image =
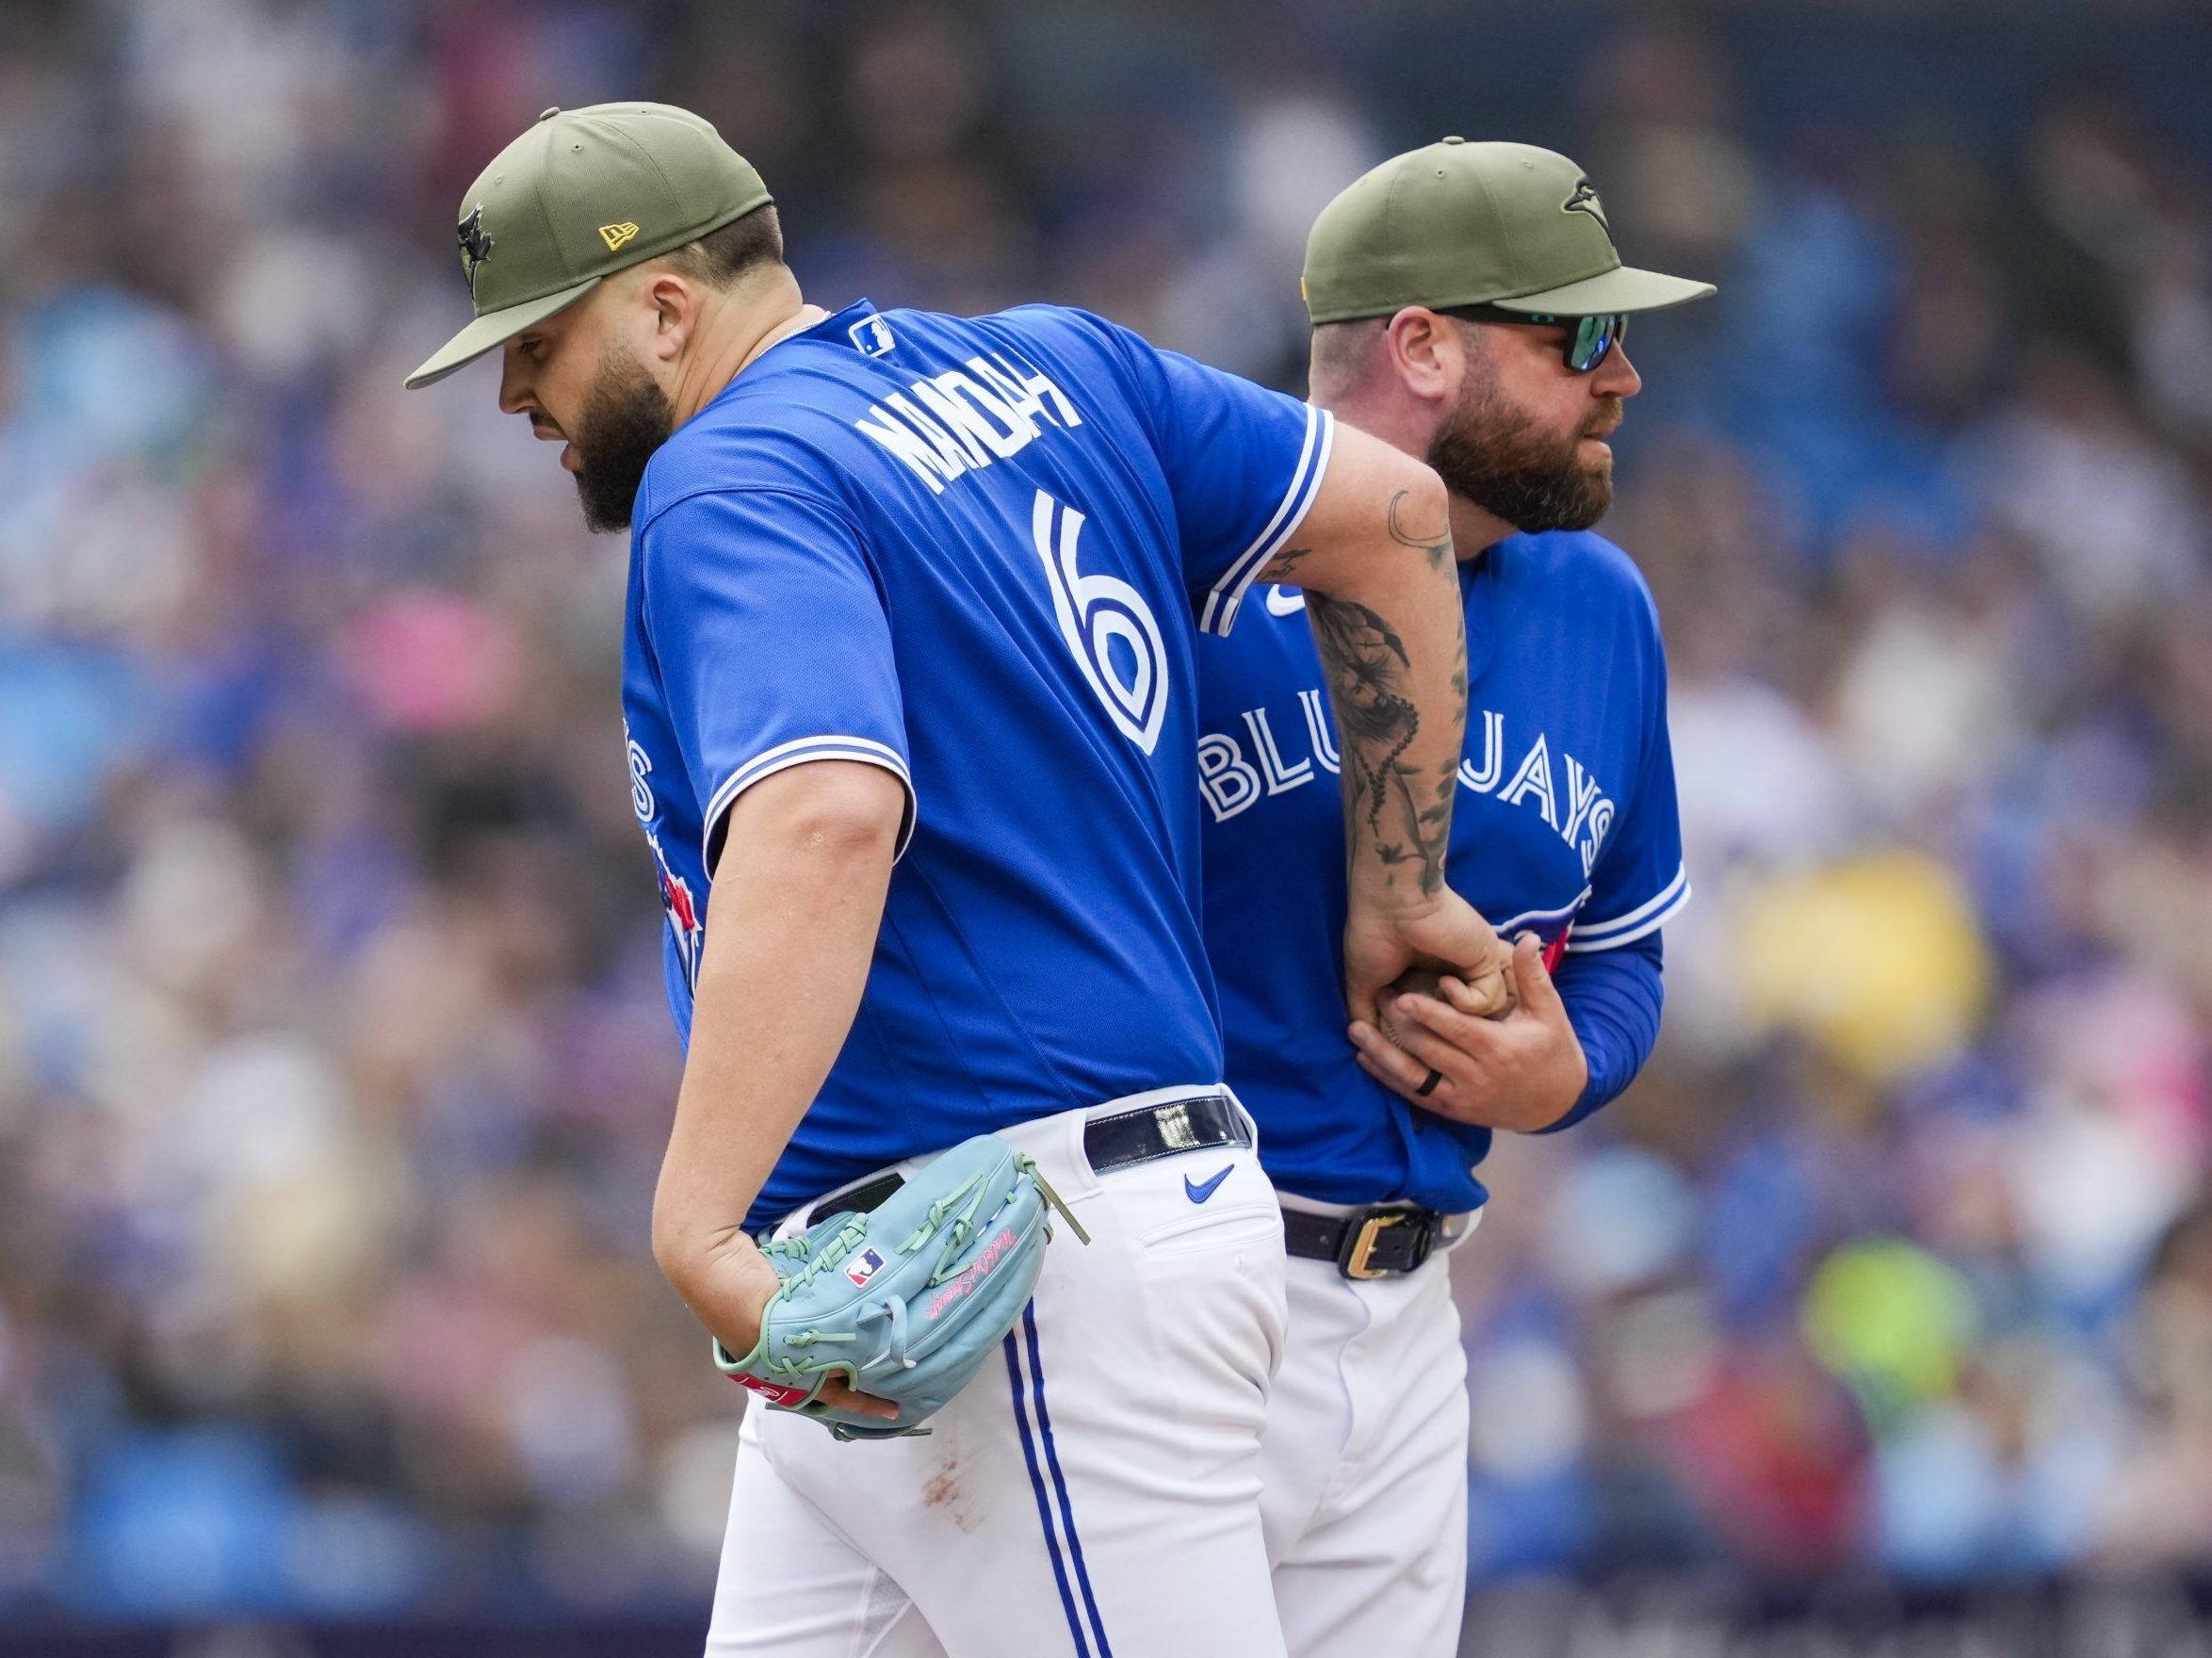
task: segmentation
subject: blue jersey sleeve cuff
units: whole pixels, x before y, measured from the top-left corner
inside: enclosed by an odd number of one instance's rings
[[[772,747],[737,769],[715,790],[705,812],[702,843],[703,866],[711,877],[726,815],[743,791],[765,778],[791,767],[821,760],[846,760],[876,765],[893,773],[902,783],[906,797],[893,861],[904,855],[917,821],[917,800],[906,760],[895,749],[876,740],[848,735],[821,735],[794,740]]]
[[[1318,495],[1333,442],[1334,416],[1309,404],[1304,443],[1286,495],[1260,535],[1229,566],[1207,594],[1198,618],[1202,629],[1226,637],[1230,631],[1244,594],[1255,578],[1295,532]]]
[[[1570,932],[1566,947],[1568,953],[1602,951],[1630,944],[1655,933],[1685,906],[1693,890],[1688,882],[1685,866],[1678,870],[1670,882],[1655,896],[1621,917],[1577,925]]]

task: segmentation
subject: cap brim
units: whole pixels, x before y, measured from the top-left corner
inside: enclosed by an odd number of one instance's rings
[[[1557,288],[1488,301],[1497,308],[1518,312],[1576,317],[1659,310],[1715,294],[1715,285],[1633,268],[1622,267]]]
[[[404,386],[415,390],[442,379],[477,358],[498,348],[514,335],[574,303],[603,279],[595,275],[573,286],[477,317],[406,378]]]

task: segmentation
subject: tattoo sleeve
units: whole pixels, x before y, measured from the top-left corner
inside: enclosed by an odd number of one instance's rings
[[[1372,855],[1384,866],[1390,886],[1407,879],[1427,896],[1442,886],[1456,766],[1439,778],[1423,776],[1404,759],[1420,730],[1419,711],[1405,692],[1411,663],[1400,636],[1371,608],[1308,593],[1308,615],[1328,681],[1339,726],[1348,863]],[[1464,701],[1465,665],[1462,658],[1456,679]]]
[[[1423,741],[1416,685],[1437,685],[1436,664],[1415,664],[1405,641],[1408,631],[1437,636],[1407,616],[1397,625],[1367,604],[1334,598],[1309,589],[1307,609],[1339,724],[1348,871],[1355,884],[1379,868],[1385,887],[1409,886],[1425,898],[1441,889],[1459,757],[1456,743],[1447,754],[1439,749],[1440,731]],[[1424,533],[1407,521],[1420,515],[1403,490],[1391,498],[1385,517],[1389,544],[1424,553],[1431,572],[1451,569],[1453,553],[1448,525]],[[1463,636],[1447,679],[1462,721],[1468,693]],[[1277,562],[1303,556],[1293,551]],[[1378,537],[1377,556],[1387,557]]]

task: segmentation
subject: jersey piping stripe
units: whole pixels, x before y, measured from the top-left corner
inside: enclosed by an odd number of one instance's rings
[[[788,740],[763,751],[737,769],[717,792],[717,800],[724,792],[734,792],[748,785],[761,769],[781,762],[785,756],[816,744],[830,743],[869,751],[903,775],[907,772],[904,759],[889,745],[870,738],[842,734],[819,734]]]
[[[717,825],[741,792],[766,777],[789,767],[820,760],[846,759],[877,765],[898,776],[905,789],[905,805],[894,855],[902,857],[911,838],[917,820],[917,799],[905,760],[893,748],[873,740],[852,736],[823,735],[793,740],[766,750],[727,777],[711,797],[703,820],[702,852],[705,867],[711,872]]]
[[[1080,1614],[1071,1592],[1065,1562],[1036,1452],[1024,1396],[1024,1382],[1018,1363],[1018,1345],[1016,1334],[1009,1330],[1002,1342],[1007,1366],[1013,1407],[1050,1563],[1065,1612],[1077,1658],[1091,1658]]]
[[[1261,536],[1230,566],[1210,594],[1200,620],[1200,627],[1227,637],[1247,589],[1273,556],[1298,528],[1317,494],[1333,444],[1333,415],[1309,405],[1308,432],[1289,491]]]
[[[1511,941],[1519,932],[1541,922],[1554,921],[1570,923],[1589,896],[1591,889],[1586,886],[1569,905],[1556,909],[1524,911],[1510,918],[1493,923],[1493,928],[1500,937]]]
[[[1606,935],[1592,941],[1571,934],[1566,948],[1569,953],[1587,953],[1616,949],[1636,941],[1657,931],[1685,907],[1695,889],[1684,885],[1667,907],[1629,931]]]
[[[1687,885],[1686,864],[1678,869],[1671,880],[1654,896],[1624,915],[1581,925],[1575,930],[1580,940],[1593,940],[1639,924],[1650,915],[1673,905]]]
[[[1023,1325],[1029,1355],[1037,1420],[1078,1582],[1101,1658],[1112,1658],[1112,1650],[1103,1626],[1075,1524],[1069,1492],[1061,1469],[1045,1398],[1041,1356],[1033,1303],[1024,1305]]]
[[[1281,545],[1297,530],[1318,492],[1333,444],[1334,416],[1309,404],[1307,431],[1301,453],[1284,499],[1253,544],[1230,564],[1208,596],[1199,618],[1201,629],[1228,636],[1246,589]]]

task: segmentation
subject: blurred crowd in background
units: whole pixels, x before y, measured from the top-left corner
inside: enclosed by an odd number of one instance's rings
[[[1446,132],[1551,143],[1590,168],[1630,260],[1718,282],[1717,301],[1638,321],[1615,536],[1646,569],[1666,620],[1694,905],[1667,933],[1668,1029],[1646,1079],[1591,1125],[1499,1151],[1488,1223],[1457,1258],[1472,1368],[1476,1580],[1670,1567],[1926,1582],[2212,1563],[2212,136],[2173,103],[2212,61],[2212,32],[2156,6],[1943,23],[1939,8],[1718,8],[1664,24],[1594,5],[1508,21],[1439,4],[1227,6],[477,5],[349,0],[0,5],[0,1614],[660,1605],[704,1596],[719,1541],[738,1401],[649,1260],[645,1218],[679,1068],[660,987],[652,868],[630,815],[615,691],[626,545],[581,532],[572,489],[478,368],[427,395],[398,383],[465,312],[451,228],[460,189],[542,106],[645,94],[697,107],[765,171],[810,298],[976,310],[1038,298],[1086,305],[1229,368],[1302,390],[1297,262],[1312,212],[1373,161]]]

